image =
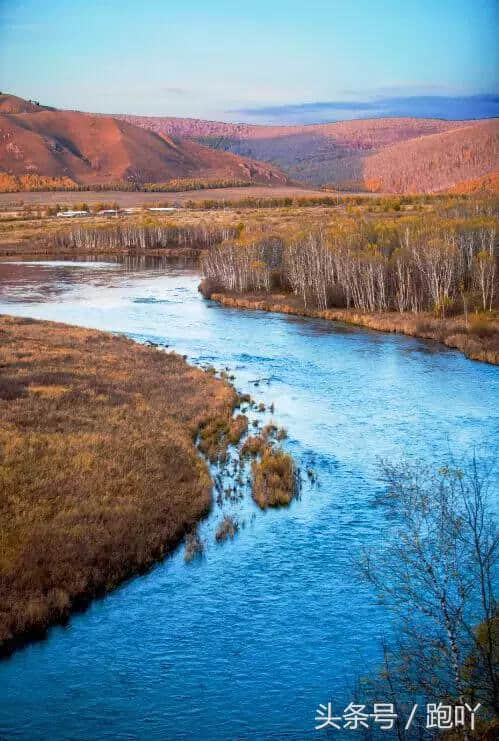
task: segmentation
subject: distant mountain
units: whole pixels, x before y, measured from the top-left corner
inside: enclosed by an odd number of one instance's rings
[[[459,183],[480,178],[499,170],[499,120],[486,120],[471,123],[456,129],[404,141],[385,148],[365,160],[364,173],[365,182],[370,189],[393,193],[406,192],[430,192],[451,189]]]
[[[52,178],[69,178],[76,183],[92,185],[123,181],[139,184],[147,182],[160,183],[175,179],[197,179],[239,181],[264,184],[284,184],[289,180],[278,168],[227,152],[214,150],[192,141],[186,141],[155,133],[111,117],[90,115],[77,112],[52,110],[10,95],[0,95],[0,173],[15,176],[31,175]]]
[[[313,186],[328,184],[344,189],[381,189],[387,192],[431,192],[452,186],[465,179],[480,177],[499,171],[499,118],[480,121],[447,121],[436,119],[398,118],[381,118],[302,126],[273,126],[224,123],[197,119],[121,115],[116,117],[157,133],[189,138],[218,149],[269,162],[281,168],[293,178]]]
[[[476,179],[490,190],[497,190],[497,178],[491,177],[499,171],[499,119],[472,121],[445,121],[437,119],[400,118],[381,118],[312,125],[276,126],[233,124],[195,119],[122,115],[112,116],[58,110],[8,94],[0,94],[0,175],[44,183],[43,178],[64,179],[65,184],[101,185],[122,182],[134,185],[182,180],[281,185],[294,180],[310,186],[328,185],[343,190],[366,190],[393,193],[434,192],[458,187],[471,192],[477,189]]]

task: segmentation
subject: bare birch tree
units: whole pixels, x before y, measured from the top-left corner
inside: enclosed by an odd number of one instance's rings
[[[388,650],[385,645],[385,665],[390,654],[389,677],[392,691],[395,683],[400,700],[418,694],[433,699],[481,703],[490,716],[499,716],[499,683],[498,610],[494,592],[498,542],[491,496],[497,484],[497,472],[490,461],[479,460],[474,454],[470,461],[463,461],[457,466],[454,460],[437,469],[419,463],[383,464],[383,477],[388,486],[385,503],[394,523],[387,541],[381,548],[364,553],[362,564],[363,577],[375,587],[379,596],[398,619],[399,632],[397,642]]]

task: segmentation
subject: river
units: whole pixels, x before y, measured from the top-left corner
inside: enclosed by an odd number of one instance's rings
[[[434,459],[451,448],[456,454],[473,444],[498,443],[499,369],[469,360],[459,353],[437,344],[310,319],[225,308],[200,298],[196,270],[142,260],[100,261],[0,263],[0,312],[53,320],[126,334],[136,340],[164,344],[188,357],[191,363],[231,369],[238,389],[275,408],[274,418],[289,431],[285,444],[303,470],[317,471],[317,484],[305,474],[302,496],[287,509],[262,512],[248,499],[216,506],[200,531],[207,542],[205,558],[185,565],[181,549],[147,574],[130,580],[61,627],[50,629],[47,640],[30,644],[0,664],[0,738],[27,739],[255,739],[316,737],[314,717],[319,703],[331,702],[340,713],[351,699],[355,680],[378,669],[381,637],[392,634],[390,615],[360,581],[356,562],[364,545],[379,545],[390,522],[376,500],[380,490],[378,459]],[[214,524],[227,511],[246,523],[234,540],[218,545],[212,539]]]

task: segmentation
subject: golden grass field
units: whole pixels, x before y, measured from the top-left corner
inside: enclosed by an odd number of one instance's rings
[[[171,550],[211,507],[212,482],[207,466],[196,450],[197,431],[218,420],[216,428],[230,422],[237,397],[230,385],[188,365],[181,357],[109,334],[47,322],[1,316],[0,321],[0,531],[0,651],[9,649],[15,639],[43,632],[48,625],[66,618],[71,609],[110,589],[130,575],[142,571]],[[208,442],[207,453],[214,458]]]

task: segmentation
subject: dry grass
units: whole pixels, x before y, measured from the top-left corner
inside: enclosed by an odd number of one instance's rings
[[[0,650],[8,650],[18,638],[42,631],[50,624],[65,618],[71,609],[108,590],[133,573],[141,572],[172,549],[210,508],[212,483],[206,463],[198,456],[194,442],[200,428],[214,418],[225,420],[228,427],[237,394],[226,384],[187,364],[177,355],[138,345],[128,340],[103,333],[45,322],[0,316],[0,591]]]
[[[259,461],[255,461],[252,465],[253,480],[252,493],[254,499],[261,509],[288,505],[295,495],[296,491],[295,471],[292,457],[283,451],[267,448]]]
[[[263,455],[267,444],[267,441],[260,434],[255,436],[250,436],[245,440],[241,449],[241,454],[243,457],[248,456],[252,456]]]
[[[248,418],[244,415],[238,415],[230,421],[228,433],[228,437],[230,444],[235,445],[239,442],[241,438],[246,432],[248,428]]]
[[[237,444],[242,436],[247,431],[248,421],[244,415],[239,415],[232,419],[228,418],[226,414],[212,417],[200,425],[198,447],[211,462],[222,461],[226,460],[228,446]]]

